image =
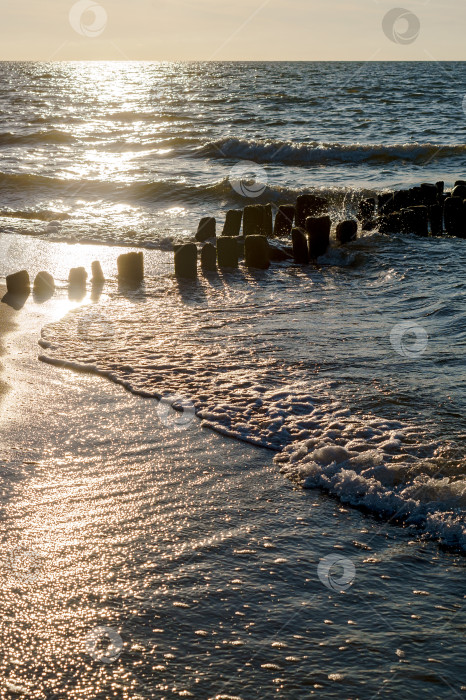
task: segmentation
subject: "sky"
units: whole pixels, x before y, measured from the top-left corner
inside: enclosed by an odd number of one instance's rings
[[[417,0],[399,5],[383,0],[207,0],[55,0],[0,0],[0,60],[302,60],[466,60],[466,0]]]

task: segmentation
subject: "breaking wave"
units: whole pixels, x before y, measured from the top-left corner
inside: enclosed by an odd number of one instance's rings
[[[359,164],[379,166],[397,161],[404,161],[419,165],[425,164],[433,159],[464,158],[466,151],[465,144],[452,145],[411,143],[390,145],[376,144],[365,144],[321,143],[314,141],[307,143],[296,143],[289,141],[269,140],[249,140],[233,138],[225,138],[207,143],[196,151],[196,157],[241,159],[264,163],[295,165],[325,165],[333,163],[338,164]]]

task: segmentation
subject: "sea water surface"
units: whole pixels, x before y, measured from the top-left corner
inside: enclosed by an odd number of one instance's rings
[[[0,223],[4,230],[26,231],[49,238],[84,240],[160,246],[163,239],[190,234],[204,214],[222,216],[226,208],[244,206],[244,196],[230,185],[241,167],[262,184],[257,201],[290,202],[302,191],[321,189],[331,195],[339,213],[342,207],[350,208],[355,194],[375,188],[440,180],[450,183],[464,174],[466,162],[464,95],[465,63],[412,63],[77,63],[0,63],[0,184],[1,188]]]
[[[109,253],[95,247],[108,281],[101,295],[96,289],[66,314],[45,316],[38,351],[58,385],[63,379],[58,367],[78,369],[57,414],[49,408],[50,425],[32,422],[30,441],[59,439],[33,485],[42,498],[37,516],[35,492],[11,500],[8,523],[17,523],[22,507],[28,515],[28,531],[38,533],[37,518],[54,523],[54,506],[43,506],[50,488],[52,505],[66,493],[62,521],[75,538],[77,558],[67,571],[72,583],[80,566],[85,566],[86,601],[62,590],[60,601],[73,609],[73,631],[81,639],[76,614],[121,631],[130,611],[131,675],[141,668],[139,696],[181,696],[254,698],[260,685],[265,696],[382,697],[416,697],[428,687],[434,698],[464,691],[460,661],[464,595],[458,554],[466,549],[465,404],[465,240],[365,234],[349,246],[333,248],[312,268],[276,263],[267,272],[231,271],[185,283],[174,280],[172,242],[191,239],[200,216],[215,215],[221,225],[226,210],[257,202],[290,202],[301,192],[318,190],[330,196],[333,219],[349,215],[361,194],[390,187],[466,178],[462,63],[376,64],[147,64],[14,64],[0,64],[1,276],[24,264],[32,274],[48,268],[65,295],[69,267],[95,259],[88,242],[107,244]],[[298,623],[318,561],[334,549],[361,568],[373,564],[381,581],[400,577],[374,612],[367,602],[380,591],[366,575],[353,614],[337,595],[339,635],[330,646],[327,630],[335,622],[324,603]],[[138,292],[119,286],[115,277],[116,250],[109,245],[146,248],[146,282]],[[163,433],[160,440],[150,433],[160,396],[173,396],[185,410],[178,419],[186,430]],[[414,655],[410,667],[387,687],[394,669],[381,658],[404,629],[407,643],[392,650],[402,667],[408,647]],[[259,557],[247,527],[257,527],[266,551],[268,530],[286,544],[272,561]],[[177,559],[198,538],[206,555],[188,576]],[[262,184],[253,199],[233,186],[238,167]],[[221,528],[233,528],[232,545],[218,545],[206,523],[221,512]],[[243,630],[261,629],[252,643],[236,632],[235,620],[247,616],[253,599],[259,602]],[[68,675],[49,649],[37,672]],[[180,552],[174,554],[171,534],[163,546],[155,544],[175,528],[178,510],[190,521],[180,520]],[[271,649],[293,648],[282,660],[260,653],[265,638]],[[120,664],[120,697],[137,695]],[[114,519],[104,535],[95,498]],[[307,517],[308,500],[326,504],[321,518]],[[111,390],[83,376],[83,370],[119,384]],[[148,563],[161,555],[176,565],[156,571]],[[202,640],[223,627],[228,634],[201,649]],[[117,576],[120,567],[123,585],[96,585],[106,576]],[[106,571],[97,562],[100,546],[110,546]],[[87,523],[94,545],[89,553],[79,523]],[[378,633],[379,616],[388,617],[395,630]],[[225,624],[222,608],[229,585],[234,589]],[[364,619],[361,638],[343,631]],[[84,401],[68,435],[76,397]],[[68,521],[70,503],[80,503],[74,525]],[[259,604],[266,590],[272,603],[264,616]],[[203,622],[210,611],[218,623],[213,633]],[[4,604],[19,610],[22,590]],[[231,556],[249,559],[230,573]],[[163,513],[153,508],[151,488],[158,493]],[[294,613],[289,639],[279,634]],[[379,530],[396,548],[373,540]],[[200,424],[210,446],[191,431]],[[353,670],[372,663],[366,679]],[[284,572],[276,569],[290,556],[294,564]],[[173,598],[173,606],[160,603],[159,592]],[[166,634],[158,653],[152,636]],[[153,480],[153,457],[163,450]],[[357,527],[369,529],[367,540],[357,535]],[[301,560],[301,551],[313,559],[311,568]],[[192,531],[188,505],[197,513]],[[388,614],[393,608],[401,613],[396,623]],[[205,671],[198,669],[199,659],[210,660]],[[82,473],[82,491],[72,485]],[[329,503],[344,517],[329,515]],[[176,506],[171,485],[179,485]],[[280,582],[268,584],[269,570]],[[100,419],[110,432],[102,437]],[[248,681],[238,681],[238,667]]]

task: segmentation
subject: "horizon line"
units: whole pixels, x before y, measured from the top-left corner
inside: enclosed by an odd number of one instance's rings
[[[218,63],[369,63],[466,63],[466,59],[404,59],[400,60],[386,59],[373,60],[367,59],[254,59],[36,59],[26,58],[22,59],[18,58],[0,58],[0,63],[112,63]]]

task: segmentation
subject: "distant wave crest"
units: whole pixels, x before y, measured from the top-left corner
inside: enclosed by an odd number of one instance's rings
[[[314,141],[307,143],[295,143],[290,141],[266,140],[249,140],[233,138],[225,138],[207,143],[195,152],[196,157],[202,157],[250,160],[261,163],[271,163],[291,165],[324,165],[333,163],[348,164],[368,164],[379,165],[397,161],[404,161],[420,165],[426,164],[432,160],[440,158],[464,157],[466,153],[466,144],[451,145],[410,143],[389,145],[377,144],[363,144],[321,143]]]

